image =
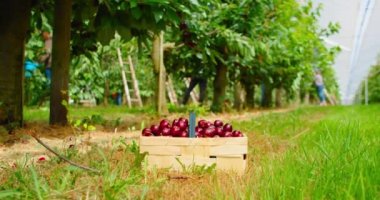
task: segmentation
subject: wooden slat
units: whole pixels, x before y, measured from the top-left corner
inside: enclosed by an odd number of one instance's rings
[[[147,157],[147,159],[148,165],[152,168],[171,168],[174,170],[182,170],[182,166],[183,164],[186,168],[191,166],[194,165],[203,166],[201,165],[210,166],[217,162],[217,158],[212,158],[196,156],[176,156],[156,155],[151,155]]]
[[[181,156],[194,156],[192,155],[198,156],[209,157],[210,155],[210,147],[208,146],[204,146],[193,145],[189,146],[180,146],[181,150]]]
[[[243,174],[245,170],[246,166],[246,160],[244,160],[241,158],[233,158],[217,157],[216,161],[217,167],[217,169],[222,169],[226,171],[234,171],[240,174]]]
[[[148,157],[147,155],[146,161],[148,162],[148,166],[152,168],[154,167],[157,168],[174,168],[178,169],[180,165],[176,159],[175,158],[177,157],[173,156],[157,155],[149,155]]]
[[[199,165],[199,166],[203,165],[210,166],[215,163],[216,163],[217,159],[218,158],[212,158],[200,156],[178,156],[180,157],[176,157],[181,161],[181,163],[187,166],[195,165]]]
[[[170,155],[174,156],[181,155],[181,148],[177,146],[140,146],[140,153],[147,152],[151,155]]]
[[[210,155],[216,156],[221,155],[232,155],[243,154],[247,154],[247,150],[248,150],[246,145],[219,145],[221,146],[216,146],[210,147]]]

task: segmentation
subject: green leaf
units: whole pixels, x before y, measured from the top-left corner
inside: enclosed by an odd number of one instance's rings
[[[22,193],[16,190],[2,190],[4,191],[0,191],[0,199],[17,199],[16,197],[22,194]]]
[[[38,176],[34,168],[32,166],[30,169],[32,176],[33,183],[34,185],[34,189],[38,198],[38,199],[42,200],[43,198],[41,192],[41,187],[40,183],[38,179]]]
[[[96,129],[96,127],[92,125],[89,125],[87,128],[88,131],[95,131]]]
[[[130,0],[130,8],[134,8],[137,7],[138,3],[137,0]]]
[[[108,45],[112,38],[113,39],[115,34],[115,30],[113,26],[107,25],[97,28],[96,34],[97,38],[97,40],[103,45]]]
[[[136,19],[140,19],[143,13],[142,12],[140,8],[138,7],[133,7],[135,8],[131,8],[131,15]]]
[[[95,19],[95,23],[96,37],[99,42],[103,45],[105,45],[109,44],[110,40],[114,38],[115,34],[115,23],[114,21],[116,20],[111,14],[106,6],[100,6],[97,15]]]
[[[198,0],[190,0],[190,4],[191,3],[196,6],[199,6],[199,4]]]
[[[68,106],[68,102],[66,100],[62,100],[61,104],[66,107]]]
[[[164,14],[162,10],[153,10],[153,13],[155,20],[156,23],[160,21],[163,17],[163,13]]]
[[[116,27],[117,32],[123,39],[128,41],[129,40],[132,38],[131,30],[128,28],[124,26],[120,25]]]

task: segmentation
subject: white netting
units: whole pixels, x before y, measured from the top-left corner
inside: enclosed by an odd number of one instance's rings
[[[312,2],[316,5],[320,3],[323,4],[323,9],[321,13],[321,18],[320,22],[321,26],[326,27],[329,22],[338,22],[341,26],[340,32],[337,34],[326,39],[326,43],[330,45],[338,44],[342,46],[342,51],[338,56],[334,66],[339,84],[341,97],[344,104],[349,104],[353,103],[355,94],[360,85],[361,81],[366,77],[371,65],[375,64],[379,53],[380,53],[380,0],[315,0]]]

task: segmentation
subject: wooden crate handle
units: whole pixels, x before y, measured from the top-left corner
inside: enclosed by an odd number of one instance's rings
[[[195,130],[196,116],[194,112],[190,112],[189,121],[189,136],[190,138],[194,138],[196,137],[195,134]]]

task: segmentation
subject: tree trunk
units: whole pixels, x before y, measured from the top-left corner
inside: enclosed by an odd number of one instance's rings
[[[221,63],[217,64],[216,73],[213,84],[214,87],[213,92],[213,100],[212,104],[211,109],[213,112],[222,112],[223,108],[223,103],[224,103],[226,87],[228,82],[227,75],[227,66]]]
[[[275,106],[278,108],[282,107],[283,95],[283,90],[280,86],[279,88],[276,88],[275,93]]]
[[[160,35],[156,35],[154,38],[153,45],[152,54],[152,58],[154,66],[154,73],[156,77],[157,83],[156,88],[156,110],[158,114],[159,115],[163,115],[168,113],[168,109],[166,103],[166,94],[165,90],[166,82],[166,72],[163,60],[163,32],[161,32]]]
[[[31,14],[31,0],[13,0],[11,1],[1,1],[0,6],[0,27],[2,27],[0,34],[1,41],[0,42],[0,124],[8,125],[12,130],[14,126],[22,126],[23,120],[23,79],[24,75],[23,64],[25,40]]]
[[[310,101],[310,93],[307,91],[304,96],[303,100],[303,104],[308,105],[310,104],[309,99]]]
[[[68,105],[68,85],[69,75],[70,53],[70,38],[71,22],[72,0],[55,0],[54,13],[53,43],[52,54],[52,80],[51,85],[50,108],[50,124],[67,125],[68,121],[67,117],[68,111],[67,107]]]
[[[236,81],[234,85],[234,108],[239,111],[241,111],[243,108],[244,97],[243,92],[242,86],[240,82],[241,81]]]
[[[249,108],[254,108],[255,106],[254,100],[255,86],[253,83],[253,81],[243,81],[243,86],[246,93],[245,99],[246,105]]]
[[[268,84],[262,84],[262,97],[261,106],[265,108],[268,108],[272,106],[272,87]]]

